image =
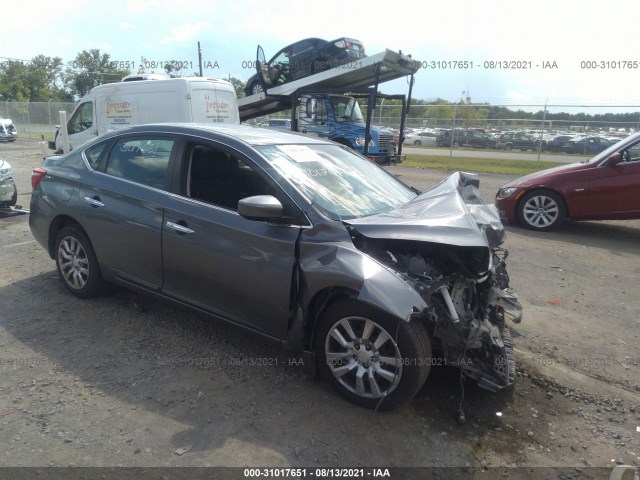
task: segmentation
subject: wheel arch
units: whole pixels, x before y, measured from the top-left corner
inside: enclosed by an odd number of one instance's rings
[[[347,139],[343,137],[333,137],[335,138],[331,138],[331,140],[337,143],[348,147],[355,150],[355,149],[352,143]]]
[[[313,348],[316,326],[319,319],[329,306],[342,300],[349,299],[358,299],[358,292],[352,288],[344,287],[327,287],[317,292],[316,292],[308,303],[308,307],[305,313],[303,332],[303,341],[305,349]]]
[[[71,225],[77,225],[86,234],[86,232],[78,220],[71,216],[65,214],[61,214],[56,217],[51,223],[49,227],[48,242],[48,252],[51,258],[53,259],[55,255],[55,242],[59,231],[65,227]]]

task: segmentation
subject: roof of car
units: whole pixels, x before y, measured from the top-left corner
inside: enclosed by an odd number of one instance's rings
[[[225,124],[179,123],[159,123],[135,126],[125,130],[118,130],[117,134],[149,132],[152,131],[166,133],[199,134],[211,133],[235,138],[250,145],[298,144],[327,144],[331,142],[295,132],[284,131],[247,125]]]

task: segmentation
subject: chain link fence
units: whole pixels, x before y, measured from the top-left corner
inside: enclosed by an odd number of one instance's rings
[[[447,129],[456,128],[495,131],[530,131],[540,133],[564,133],[597,135],[620,134],[629,134],[640,130],[640,105],[538,105],[532,104],[510,105],[495,105],[462,104],[458,105],[412,105],[406,120],[406,127],[413,129]],[[399,106],[381,104],[375,109],[372,116],[372,124],[392,128],[399,128],[401,110]],[[362,105],[362,111],[366,112],[366,105]]]
[[[6,101],[0,103],[0,116],[11,119],[18,132],[18,138],[24,138],[38,140],[44,135],[45,139],[52,139],[55,132],[55,126],[59,124],[59,111],[65,111],[69,116],[77,104],[70,102],[18,102]]]
[[[610,136],[622,136],[640,130],[640,105],[540,105],[523,103],[519,105],[492,105],[482,104],[412,105],[406,120],[406,127],[412,129],[432,129],[471,128],[492,131],[526,131],[532,134],[548,135],[565,133]],[[18,131],[18,138],[40,139],[43,134],[48,139],[55,133],[55,125],[59,124],[59,111],[64,110],[70,116],[76,103],[48,102],[18,102],[6,101],[0,103],[0,117],[11,118]],[[381,103],[373,112],[372,125],[398,129],[400,125],[401,106]],[[253,123],[265,122],[270,118],[289,118],[288,111],[276,115],[258,118]],[[362,101],[361,108],[366,115],[366,104]]]

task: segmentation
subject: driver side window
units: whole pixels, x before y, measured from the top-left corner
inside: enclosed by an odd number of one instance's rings
[[[93,102],[86,102],[81,105],[78,108],[71,118],[68,123],[68,134],[78,133],[83,131],[89,128],[93,125]]]

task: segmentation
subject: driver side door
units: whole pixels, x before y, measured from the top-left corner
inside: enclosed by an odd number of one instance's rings
[[[594,169],[589,184],[591,211],[607,215],[611,218],[630,218],[640,216],[640,141],[621,151],[622,161],[614,166],[603,164]]]

